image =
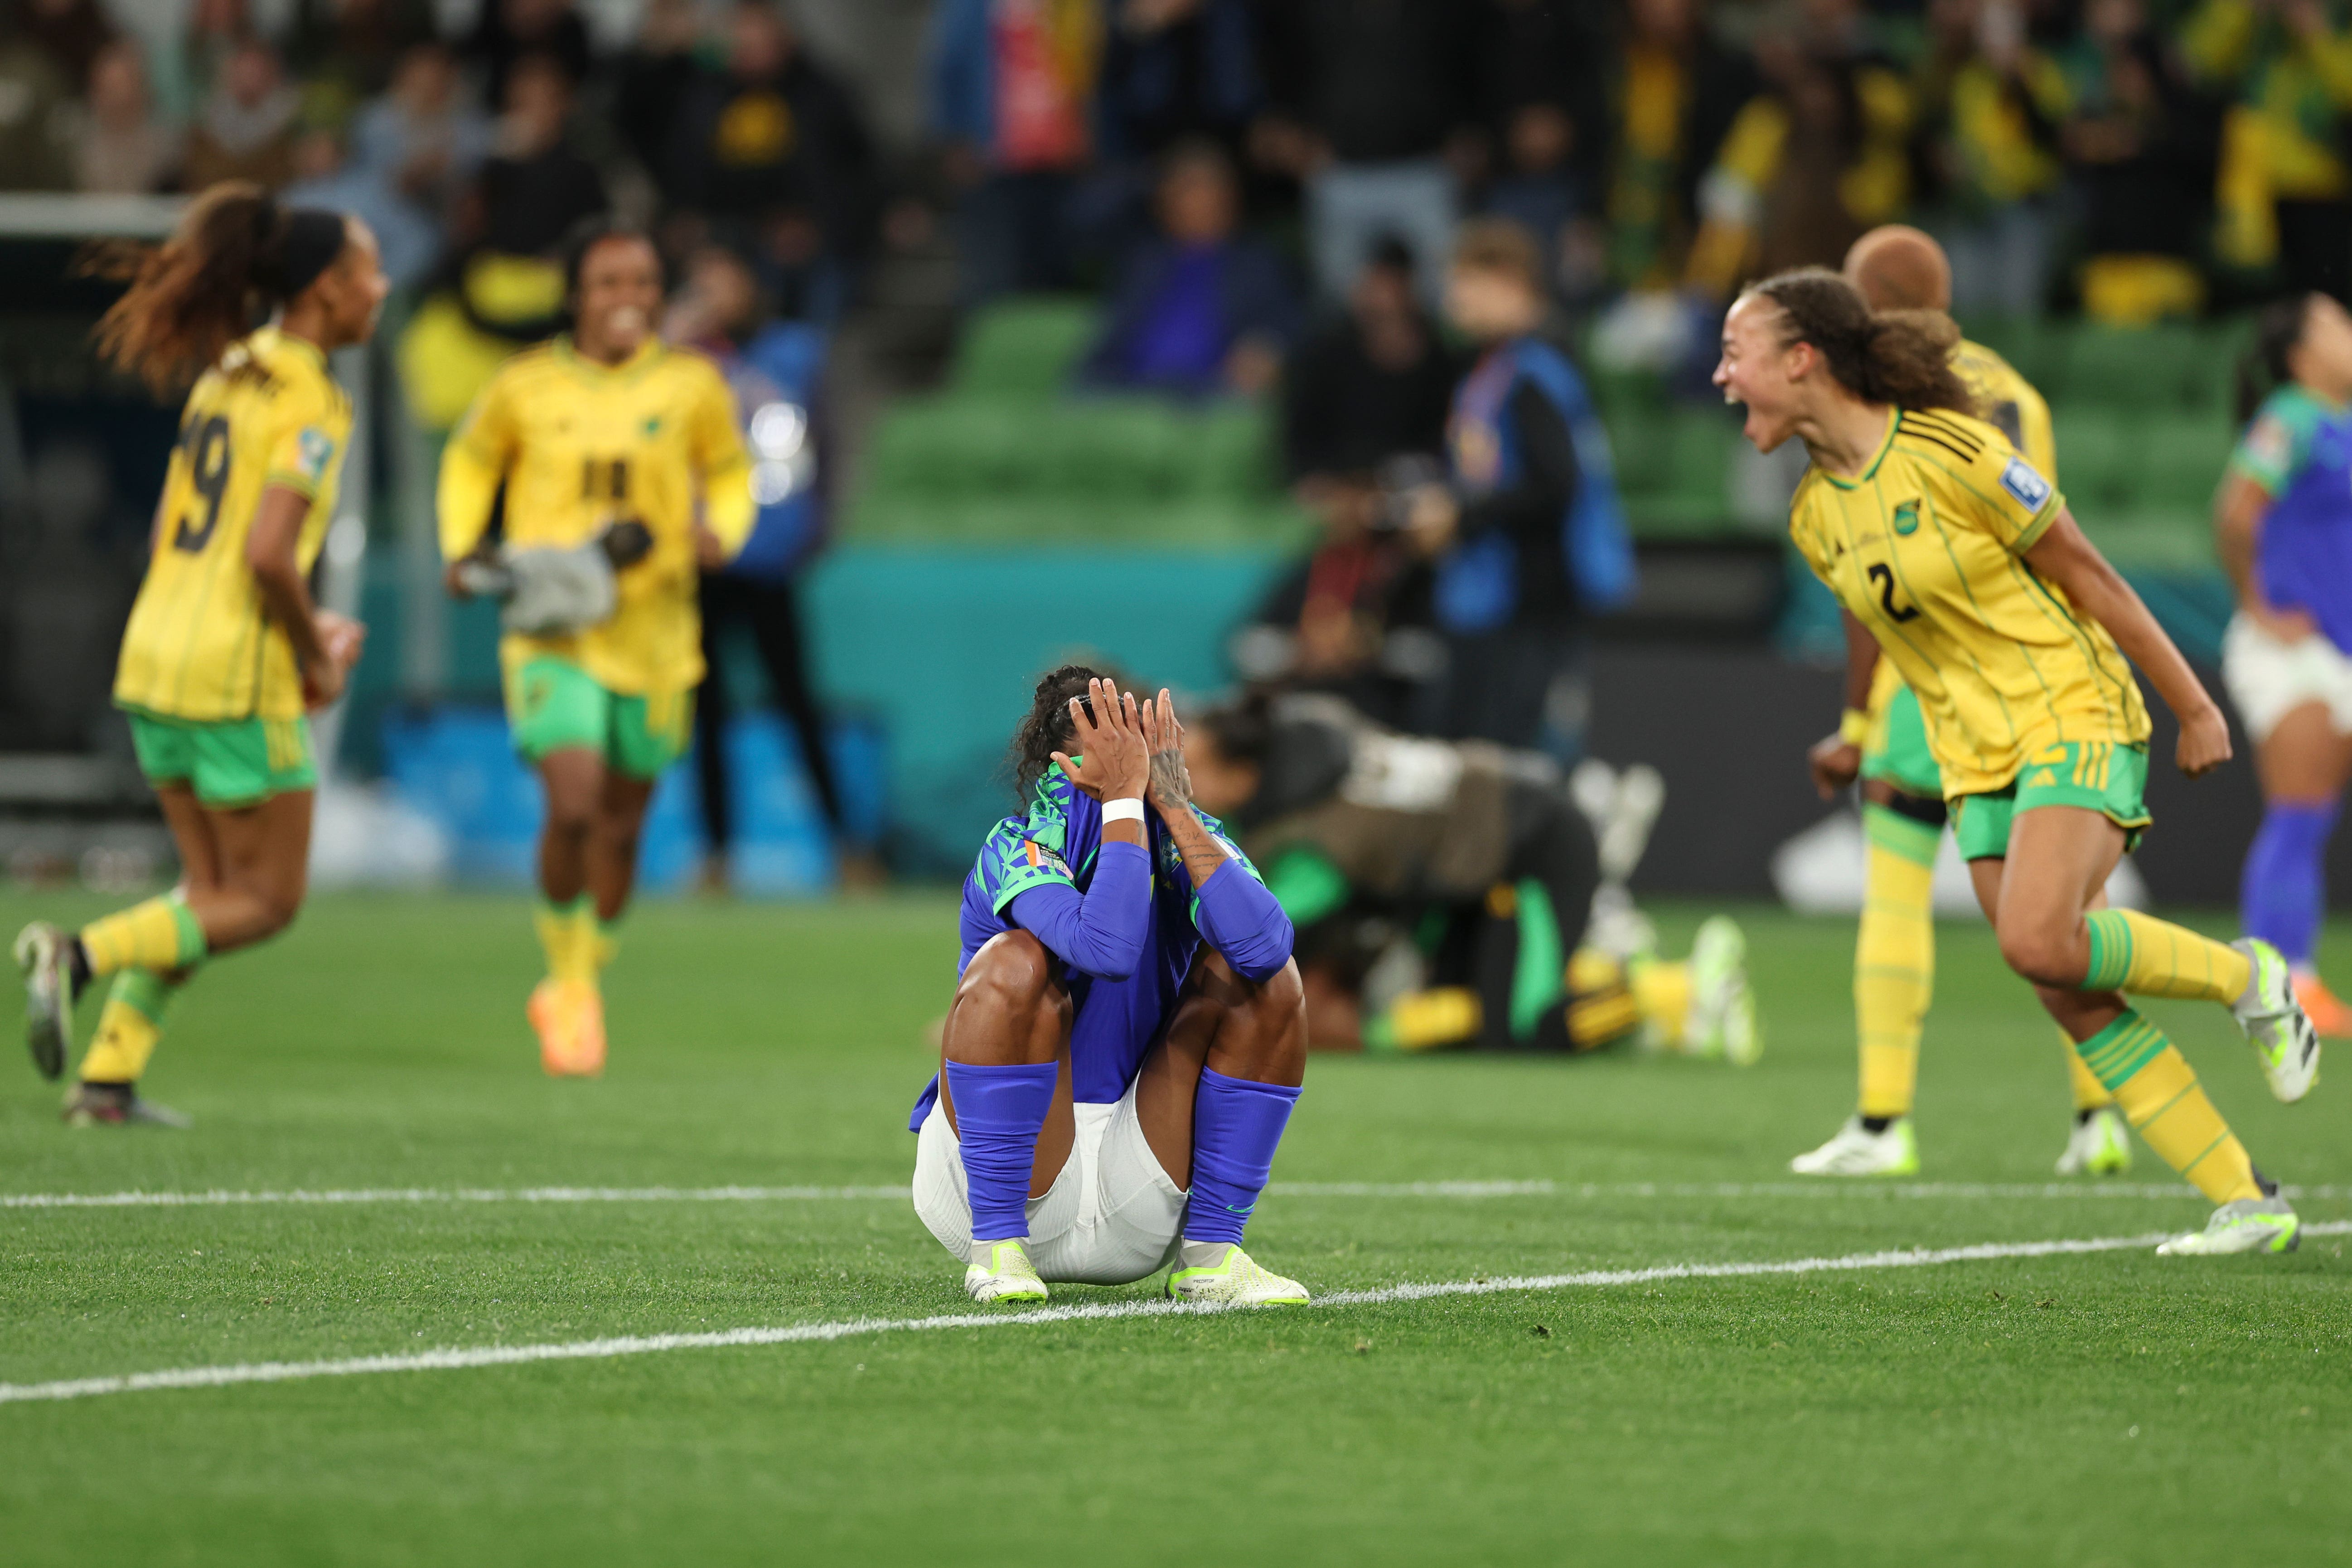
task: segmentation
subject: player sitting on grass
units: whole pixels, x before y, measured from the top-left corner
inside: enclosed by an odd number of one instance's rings
[[[1246,700],[1203,712],[1187,733],[1186,752],[1197,803],[1234,826],[1317,962],[1305,965],[1312,1039],[1318,1047],[1425,1050],[1462,1046],[1582,1053],[1640,1036],[1653,1047],[1750,1064],[1761,1049],[1738,927],[1722,916],[1706,922],[1687,964],[1583,945],[1602,870],[1594,832],[1548,756],[1490,745],[1399,736],[1373,724],[1336,697],[1302,693]],[[1360,1027],[1355,992],[1392,942],[1364,952],[1367,929],[1429,931],[1439,985],[1412,988]]]
[[[1289,923],[1247,860],[1193,804],[1168,694],[1142,706],[1087,668],[1072,665],[1044,677],[1013,743],[1016,780],[1029,804],[992,832],[963,889],[961,977],[944,1028],[942,1070],[919,1099],[909,1124],[919,1135],[913,1200],[919,1218],[966,1267],[965,1288],[980,1302],[1045,1300],[1049,1281],[1129,1284],[1173,1262],[1166,1293],[1180,1300],[1226,1304],[1304,1303],[1306,1288],[1258,1267],[1239,1246],[1299,1091],[1306,1057],[1303,1005]]]
[[[1775,275],[1746,290],[1727,317],[1715,383],[1748,409],[1744,434],[1762,452],[1801,438],[1812,460],[1791,501],[1791,534],[1808,563],[1916,692],[1964,858],[2005,960],[2034,990],[2149,1145],[2217,1205],[2205,1230],[2164,1243],[2168,1255],[2291,1250],[2300,1238],[2299,1218],[2256,1170],[2178,1048],[2125,1002],[2125,994],[2203,999],[2230,1006],[2280,1100],[2298,1100],[2315,1080],[2320,1048],[2276,949],[2252,939],[2228,945],[2136,911],[2097,908],[2115,864],[2150,823],[2142,800],[2150,723],[2126,652],[2179,717],[2178,765],[2193,778],[2231,757],[2223,715],[2144,604],[2082,534],[2060,493],[1989,424],[1948,362],[1958,331],[1937,311],[1873,312],[1845,279],[1818,268]]]
[[[325,541],[352,423],[352,401],[329,375],[328,353],[369,341],[388,288],[368,226],[339,212],[282,206],[254,184],[218,184],[193,202],[164,245],[110,252],[100,267],[128,272],[131,284],[99,328],[102,353],[160,393],[194,379],[157,508],[146,572],[123,637],[114,692],[182,862],[178,889],[68,932],[43,921],[26,927],[14,949],[26,978],[30,1050],[44,1077],[58,1078],[70,1053],[74,999],[90,981],[111,977],[110,994],[64,1110],[71,1124],[185,1121],[137,1096],[136,1085],[160,1039],[166,1009],[205,961],[276,935],[304,901],[316,773],[307,715],[339,697],[364,639],[359,624],[313,605],[307,580]],[[257,302],[273,312],[268,325],[253,328]]]
[[[1790,1161],[1799,1174],[1902,1177],[1918,1173],[1919,1152],[1912,1119],[1921,1037],[1932,991],[1935,955],[1932,892],[1935,863],[1948,814],[1916,697],[1868,637],[1850,637],[1847,710],[1839,732],[1816,747],[1826,765],[1825,794],[1838,793],[1830,782],[1859,772],[1868,850],[1864,908],[1858,924],[1853,985],[1860,1078],[1855,1112],[1830,1140]],[[1937,240],[1913,227],[1889,224],[1864,234],[1847,253],[1844,273],[1872,310],[1947,310],[1951,289],[1949,261]],[[2049,408],[2040,394],[1994,351],[1961,339],[1948,361],[1984,416],[2044,479],[2056,481],[2055,447]],[[2111,1093],[2084,1063],[2062,1032],[2060,1041],[2073,1091],[2074,1121],[2058,1173],[2120,1174],[2129,1170],[2129,1131]]]

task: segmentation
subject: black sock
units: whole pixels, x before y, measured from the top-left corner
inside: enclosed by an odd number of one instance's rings
[[[1874,1135],[1884,1133],[1899,1118],[1889,1116],[1862,1116],[1859,1121],[1864,1131]]]
[[[87,952],[79,938],[76,936],[68,940],[67,953],[71,999],[77,1000],[93,978],[91,967]]]

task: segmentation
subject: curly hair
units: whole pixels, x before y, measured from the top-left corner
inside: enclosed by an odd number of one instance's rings
[[[2255,341],[2240,358],[2235,368],[2235,407],[2238,425],[2250,422],[2270,393],[2294,379],[2288,361],[2304,338],[2316,295],[2305,291],[2271,301],[2257,314]]]
[[[1923,310],[1872,311],[1856,289],[1841,275],[1819,267],[1782,272],[1748,287],[1743,295],[1767,298],[1782,310],[1782,346],[1809,343],[1822,354],[1833,378],[1845,389],[1866,401],[1911,410],[1948,409],[1973,416],[1979,413],[1976,400],[1949,364],[1950,353],[1959,341],[1958,327],[1941,311]]]
[[[1017,799],[1025,805],[1042,776],[1053,764],[1053,752],[1066,751],[1076,733],[1067,705],[1075,698],[1092,718],[1093,712],[1087,695],[1088,680],[1103,679],[1103,672],[1085,665],[1067,664],[1042,675],[1034,690],[1031,709],[1017,726],[1008,751],[1007,763],[1013,778]]]

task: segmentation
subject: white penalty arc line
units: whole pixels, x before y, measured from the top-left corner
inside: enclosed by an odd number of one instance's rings
[[[816,1342],[880,1334],[1042,1326],[1067,1322],[1218,1314],[1244,1309],[1151,1300],[1068,1306],[1004,1313],[961,1313],[914,1319],[866,1319],[702,1332],[618,1337],[578,1342],[440,1349],[422,1352],[299,1362],[219,1365],[24,1384],[0,1384],[0,1404],[66,1401],[124,1394],[398,1373],[461,1370],[548,1362],[607,1359],[682,1351]],[[2153,1235],[1977,1245],[1944,1248],[1895,1250],[1774,1261],[1679,1264],[1525,1277],[1498,1277],[1329,1292],[1314,1300],[1312,1309],[1372,1306],[1448,1298],[1621,1287],[1673,1281],[1850,1272],[2098,1253],[2153,1246],[2169,1232]],[[2352,1220],[2305,1225],[2305,1236],[2352,1234]]]
[[[2198,1195],[2186,1184],[2091,1183],[2004,1184],[1833,1181],[1761,1183],[1575,1183],[1547,1180],[1455,1180],[1391,1183],[1276,1181],[1267,1188],[1268,1196],[1307,1198],[1412,1198],[1475,1200],[1536,1196],[1586,1200],[1643,1199],[1856,1198],[1909,1200],[2189,1200]],[[303,1205],[830,1202],[911,1200],[907,1185],[599,1187],[288,1189],[0,1194],[0,1209],[51,1209]],[[2352,1198],[2352,1187],[2339,1185],[2284,1186],[2280,1191],[2290,1199],[2322,1201]]]

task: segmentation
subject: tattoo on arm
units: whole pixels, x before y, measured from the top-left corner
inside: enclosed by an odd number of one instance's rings
[[[1150,787],[1155,804],[1164,811],[1189,814],[1192,795],[1189,774],[1184,765],[1182,749],[1179,746],[1167,748],[1155,752],[1150,761]]]
[[[1229,857],[1223,846],[1202,826],[1190,809],[1169,818],[1171,837],[1180,852],[1188,875],[1196,892]]]

